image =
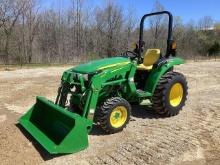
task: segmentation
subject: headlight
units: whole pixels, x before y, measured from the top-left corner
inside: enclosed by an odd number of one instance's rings
[[[83,77],[85,81],[88,81],[89,77],[89,75],[87,74],[83,74]]]

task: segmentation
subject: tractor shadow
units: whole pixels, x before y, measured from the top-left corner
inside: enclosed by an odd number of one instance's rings
[[[131,116],[130,122],[132,122],[136,120],[137,119],[133,119],[136,118],[148,119],[152,119],[167,118],[157,113],[150,107],[146,105],[132,105]],[[92,131],[91,131],[89,135],[101,136],[110,135],[107,133],[105,133],[99,125],[93,125]]]
[[[67,155],[70,155],[68,154],[51,154],[41,146],[41,145],[38,141],[33,138],[31,134],[27,131],[18,123],[17,122],[16,126],[23,134],[32,144],[39,153],[44,161],[51,160],[51,159]],[[159,115],[148,106],[144,105],[133,105],[132,108],[131,114],[131,118],[130,122],[134,122],[136,119],[133,118],[151,119],[165,118]],[[94,124],[92,129],[89,135],[96,136],[107,136],[110,134],[105,133],[98,124]]]
[[[66,155],[69,155],[67,154],[51,154],[40,145],[40,143],[36,142],[38,141],[34,139],[29,132],[28,132],[18,123],[14,125],[16,125],[16,126],[23,134],[32,144],[41,156],[44,161],[51,160],[51,159]]]
[[[131,117],[132,116],[137,118],[148,119],[152,119],[165,118],[164,116],[160,115],[153,110],[150,106],[146,105],[132,105]]]
[[[95,124],[94,124],[92,129],[90,133],[88,134],[90,135],[99,136],[110,135],[108,134],[102,130],[102,129],[99,125]]]

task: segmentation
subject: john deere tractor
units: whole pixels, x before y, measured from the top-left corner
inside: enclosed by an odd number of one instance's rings
[[[172,38],[172,28],[173,18],[170,12],[166,11],[151,13],[143,16],[140,23],[140,32],[139,39],[134,50],[126,52],[119,56],[115,57],[92,61],[88,63],[82,64],[65,71],[62,76],[61,83],[55,103],[43,97],[37,95],[36,102],[30,110],[19,119],[20,124],[51,154],[62,153],[73,153],[85,149],[88,145],[88,135],[94,124],[98,125],[107,133],[116,133],[123,130],[129,122],[132,104],[138,104],[146,99],[150,100],[152,108],[161,115],[168,116],[172,116],[177,115],[184,105],[186,100],[187,92],[187,83],[183,74],[173,71],[174,66],[185,63],[183,59],[176,57],[176,45]],[[144,48],[143,34],[144,28],[144,22],[147,17],[161,14],[168,15],[169,19],[168,26],[168,35],[166,52],[162,53],[159,49],[148,49]]]

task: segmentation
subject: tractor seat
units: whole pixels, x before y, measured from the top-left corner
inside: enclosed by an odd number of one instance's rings
[[[155,64],[158,60],[160,57],[160,49],[148,49],[145,54],[144,56],[143,63],[138,65],[137,68],[139,70],[151,70],[153,68],[153,64]]]

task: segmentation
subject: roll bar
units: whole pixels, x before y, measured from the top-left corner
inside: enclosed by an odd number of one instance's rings
[[[168,15],[169,19],[168,26],[168,30],[167,43],[167,47],[165,57],[169,57],[170,55],[170,53],[171,45],[173,41],[172,34],[173,22],[173,18],[172,14],[168,11],[163,11],[159,12],[156,12],[147,14],[143,16],[140,23],[140,27],[139,42],[139,50],[138,57],[140,60],[141,56],[141,49],[143,41],[143,36],[144,26],[144,22],[146,18],[152,16],[165,14]]]

